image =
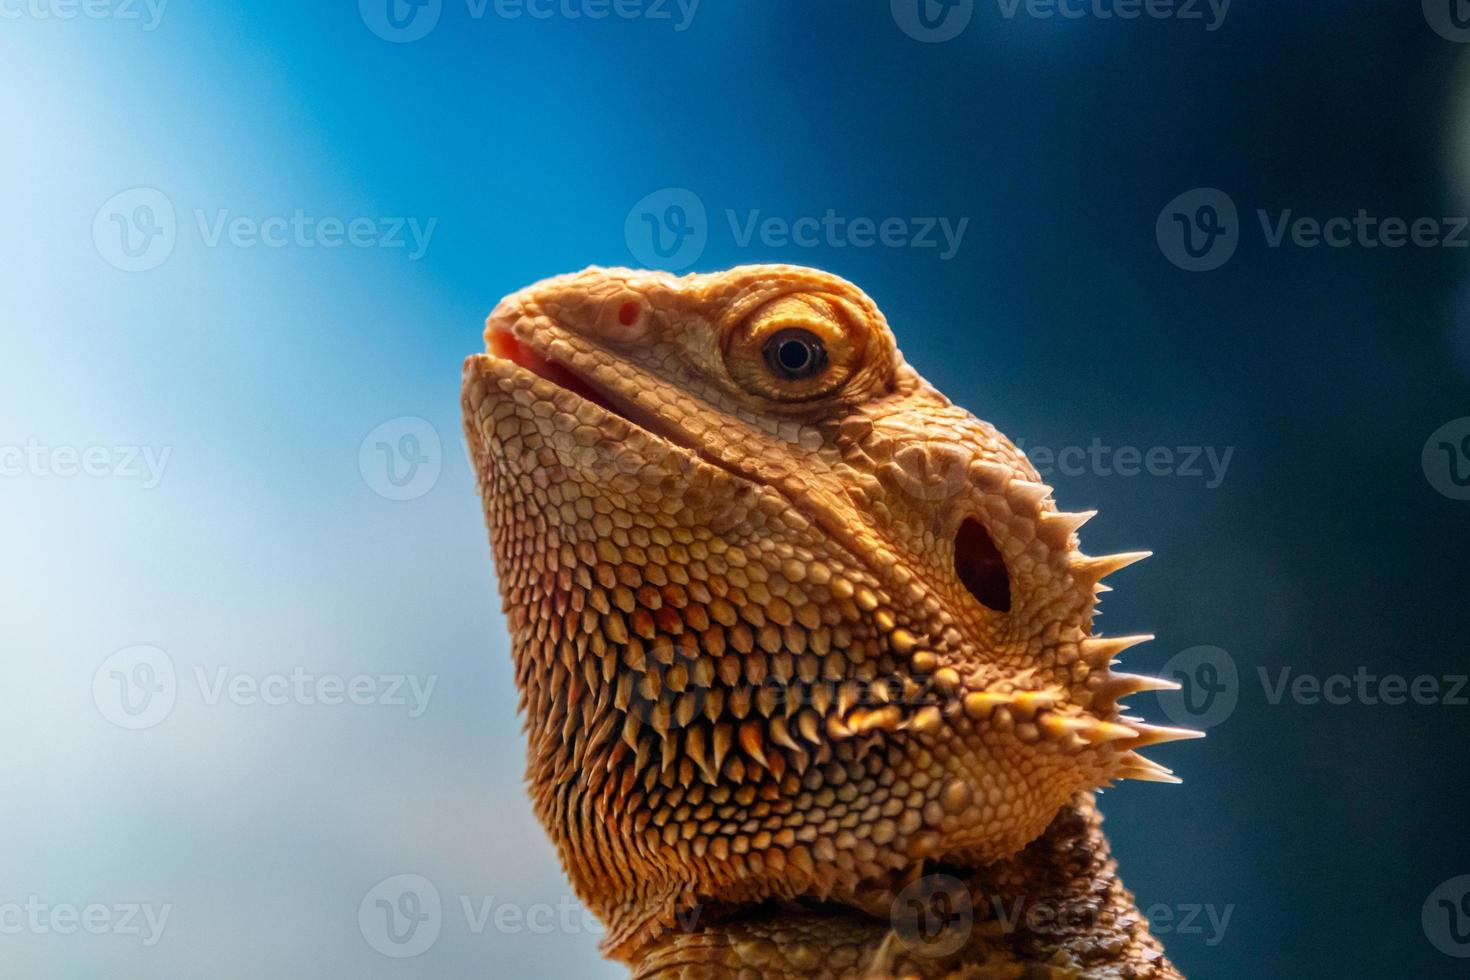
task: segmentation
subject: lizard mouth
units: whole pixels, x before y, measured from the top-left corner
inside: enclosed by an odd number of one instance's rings
[[[506,360],[610,412],[626,419],[626,415],[617,409],[606,395],[586,378],[561,362],[552,359],[514,337],[508,330],[498,329],[489,334],[487,340],[488,354]]]
[[[487,353],[493,357],[507,361],[595,405],[604,411],[622,419],[635,427],[669,442],[677,443],[667,431],[645,412],[598,384],[585,374],[563,362],[552,358],[514,336],[507,328],[497,328],[487,334]]]

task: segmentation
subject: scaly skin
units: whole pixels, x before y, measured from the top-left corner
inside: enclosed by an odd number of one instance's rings
[[[1145,637],[1099,638],[1090,628],[1101,577],[1143,556],[1085,557],[1074,532],[1089,515],[1060,513],[1022,453],[990,426],[951,404],[903,362],[881,312],[856,286],[814,269],[754,265],[703,276],[597,268],[540,282],[503,300],[486,323],[487,352],[466,360],[462,393],[466,430],[495,555],[527,724],[530,793],[579,896],[609,926],[603,949],[644,977],[922,977],[1177,977],[1117,877],[1089,791],[1120,778],[1174,781],[1136,749],[1193,734],[1120,716],[1118,699],[1163,682],[1112,672],[1112,657]],[[826,350],[814,377],[793,377],[769,356],[794,329]]]

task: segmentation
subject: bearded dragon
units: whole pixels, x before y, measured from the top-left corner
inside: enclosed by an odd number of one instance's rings
[[[608,927],[601,948],[640,977],[1178,977],[1117,875],[1091,793],[1117,779],[1178,782],[1137,750],[1201,733],[1156,726],[1120,714],[1119,699],[1169,683],[1113,671],[1116,655],[1149,636],[1101,637],[1091,627],[1102,578],[1148,553],[1087,557],[1075,532],[1093,514],[1060,512],[1024,454],[991,426],[951,403],[905,363],[882,313],[864,292],[836,275],[789,265],[758,265],[692,276],[599,267],[542,281],[504,299],[486,321],[486,349],[463,364],[462,411],[508,621],[528,745],[529,794],[579,897]]]

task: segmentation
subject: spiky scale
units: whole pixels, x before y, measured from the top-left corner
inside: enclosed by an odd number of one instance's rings
[[[1183,783],[1172,770],[1134,752],[1130,752],[1125,758],[1122,769],[1118,773],[1119,777],[1137,780],[1170,783]]]
[[[1117,700],[1135,693],[1154,691],[1177,691],[1181,689],[1180,684],[1174,681],[1145,675],[1135,675],[1123,673],[1110,672],[1099,676],[1099,680],[1093,687],[1096,694]]]
[[[1092,664],[1106,664],[1125,651],[1143,643],[1151,641],[1155,638],[1153,634],[1138,634],[1114,637],[1093,636],[1082,641],[1081,650],[1083,659]]]
[[[1205,737],[1205,732],[1197,730],[1164,726],[1142,724],[1134,726],[1139,735],[1137,741],[1131,744],[1139,748],[1178,741],[1195,739]]]
[[[1074,573],[1081,580],[1092,583],[1096,583],[1107,576],[1151,556],[1152,551],[1139,551],[1120,553],[1103,556],[1092,556],[1078,555],[1073,561],[1071,566]]]
[[[1039,516],[1040,526],[1058,543],[1064,542],[1068,536],[1077,531],[1097,514],[1096,509],[1077,512],[1064,512],[1060,511],[1042,512]]]
[[[764,725],[760,720],[750,719],[741,724],[739,731],[739,741],[742,751],[753,760],[763,766],[768,765],[764,749]]]

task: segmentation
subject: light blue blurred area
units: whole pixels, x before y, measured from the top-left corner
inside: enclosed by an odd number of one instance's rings
[[[472,16],[464,0],[430,0],[434,29],[408,44],[378,37],[379,0],[215,6],[172,0],[158,22],[36,16],[36,0],[0,27],[0,447],[101,448],[115,469],[133,446],[167,458],[159,479],[28,471],[0,479],[0,759],[0,974],[24,978],[623,976],[601,960],[523,792],[523,751],[503,618],[458,422],[458,373],[496,299],[532,280],[589,264],[636,264],[646,246],[624,232],[651,194],[661,221],[670,189],[689,189],[706,214],[694,270],[786,260],[846,274],[879,300],[912,363],[954,399],[1028,445],[1234,446],[1226,480],[1055,476],[1061,506],[1103,509],[1083,535],[1091,553],[1150,546],[1159,556],[1122,577],[1102,624],[1111,632],[1159,631],[1160,645],[1128,665],[1145,671],[1197,643],[1228,648],[1248,678],[1259,664],[1400,664],[1408,634],[1420,670],[1464,655],[1429,624],[1459,608],[1441,568],[1456,556],[1415,466],[1425,434],[1463,410],[1464,382],[1448,370],[1463,323],[1446,315],[1463,268],[1453,255],[1270,253],[1256,240],[1209,277],[1180,273],[1159,255],[1153,224],[1163,202],[1193,186],[1223,186],[1248,205],[1429,214],[1446,205],[1434,133],[1446,51],[1418,20],[1369,3],[1344,4],[1340,17],[1241,4],[1218,33],[1183,24],[1008,21],[983,3],[959,38],[930,45],[904,34],[885,4],[700,2],[684,31],[671,19]],[[1184,789],[1127,784],[1103,801],[1126,876],[1143,904],[1234,906],[1224,942],[1178,932],[1162,937],[1191,976],[1297,975],[1335,965],[1433,975],[1450,964],[1423,943],[1417,903],[1470,854],[1451,842],[1453,773],[1411,774],[1402,761],[1448,716],[1267,711],[1257,695],[1207,741],[1158,753],[1190,780]],[[433,679],[426,711],[390,704],[208,703],[219,669],[227,674]],[[845,217],[966,220],[957,249],[740,242],[740,226],[824,215]],[[220,219],[288,217],[417,221],[427,248],[209,244]],[[413,959],[382,955],[358,915],[398,875],[426,878],[442,902],[437,941]],[[4,907],[44,903],[169,908],[161,939],[7,928]],[[137,645],[163,651],[178,682],[172,711],[140,731],[109,721],[116,660]],[[161,196],[175,215],[173,251],[151,269],[127,273],[118,230]],[[1363,863],[1350,878],[1384,889],[1370,901],[1328,873],[1345,843]],[[1333,77],[1329,98],[1298,80]]]

